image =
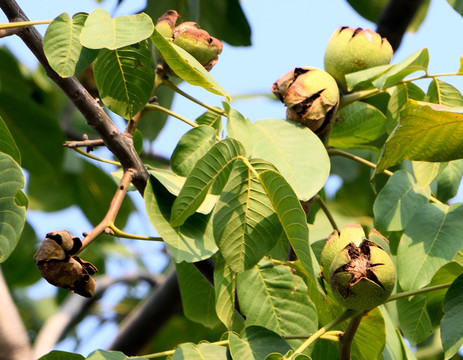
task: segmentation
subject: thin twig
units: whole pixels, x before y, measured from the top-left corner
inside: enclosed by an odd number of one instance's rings
[[[96,139],[92,140],[88,140],[72,141],[66,141],[63,146],[70,148],[87,147],[96,147],[103,146],[105,145],[103,140],[101,139]]]
[[[121,230],[117,227],[115,225],[113,222],[109,222],[108,226],[111,230],[113,232],[110,234],[120,238],[123,238],[135,240],[156,241],[162,241],[164,240],[160,237],[153,237],[138,235],[128,233]]]
[[[440,290],[449,288],[452,284],[453,283],[445,283],[447,284],[443,284],[432,286],[427,287],[416,290],[414,290],[398,293],[391,296],[385,301],[387,302],[395,301],[397,300],[426,293]]]
[[[133,172],[127,169],[124,173],[114,196],[110,205],[110,207],[106,215],[103,219],[92,231],[85,235],[84,239],[82,241],[82,246],[79,252],[86,248],[90,243],[107,229],[109,225],[113,223],[118,213],[126,194],[133,177]]]
[[[327,217],[333,229],[339,231],[339,228],[336,223],[334,218],[328,208],[326,204],[323,200],[319,194],[315,195],[315,201],[317,201],[320,207],[323,211]]]

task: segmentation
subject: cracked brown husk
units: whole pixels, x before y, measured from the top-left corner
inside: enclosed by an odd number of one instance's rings
[[[390,295],[394,287],[396,275],[394,265],[388,253],[375,243],[366,239],[358,246],[351,242],[337,255],[331,266],[330,273],[330,283],[333,294],[337,301],[346,308],[357,310],[366,310],[371,309],[385,302]]]

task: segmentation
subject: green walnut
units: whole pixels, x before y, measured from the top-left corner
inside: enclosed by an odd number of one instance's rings
[[[345,75],[351,73],[377,66],[389,64],[393,54],[393,50],[386,38],[382,38],[379,34],[369,29],[346,27],[339,28],[335,31],[330,39],[325,52],[324,63],[325,70],[335,78],[340,88],[346,91],[347,87]]]
[[[335,258],[330,269],[330,284],[333,295],[338,302],[343,306],[349,309],[360,310],[369,310],[383,303],[387,300],[394,288],[396,277],[395,267],[389,254],[374,242],[365,239],[358,246],[352,242],[347,245]]]
[[[287,119],[301,124],[318,133],[322,132],[327,126],[335,114],[339,101],[339,89],[333,77],[325,71],[312,67],[298,67],[285,74],[277,81],[272,85],[272,91],[280,101],[281,101],[287,106],[286,117]]]

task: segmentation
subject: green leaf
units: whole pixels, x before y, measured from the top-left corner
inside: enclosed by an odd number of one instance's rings
[[[212,328],[218,325],[220,322],[215,310],[215,294],[214,289],[211,285],[195,267],[193,264],[182,262],[176,265],[178,279],[181,296],[184,315],[189,319],[208,327]]]
[[[413,173],[415,177],[417,183],[421,188],[425,188],[431,185],[435,178],[447,167],[448,163],[433,163],[429,162],[413,161],[412,163]]]
[[[233,325],[233,319],[235,312],[236,286],[236,274],[230,268],[230,267],[221,256],[217,256],[216,265],[214,269],[214,280],[216,311],[217,315],[224,325],[229,329],[231,329]]]
[[[413,346],[429,337],[432,331],[432,326],[426,305],[426,296],[422,295],[417,295],[409,299],[400,299],[396,301],[399,322],[401,330],[409,342],[411,346]],[[410,265],[411,268],[414,265]]]
[[[461,0],[447,0],[447,1],[459,14],[463,16],[463,1]]]
[[[0,263],[4,262],[10,256],[17,244],[21,235],[25,223],[26,213],[26,204],[19,203],[18,195],[24,195],[21,190],[25,184],[24,176],[20,167],[9,155],[0,152],[0,180],[0,208]]]
[[[125,16],[116,17],[112,19],[109,13],[103,9],[96,9],[88,16],[80,35],[80,41],[82,45],[90,49],[100,49],[105,48],[111,50],[117,49],[140,42],[150,37],[154,29],[154,25],[151,19],[148,15],[143,13]]]
[[[208,152],[216,142],[215,138],[216,134],[215,130],[211,127],[207,126],[199,126],[192,129],[182,136],[173,152],[171,159],[171,167],[174,172],[181,176],[187,176],[198,160]]]
[[[463,160],[456,160],[448,163],[441,173],[436,177],[437,183],[437,195],[439,200],[445,202],[452,198],[457,194],[459,187],[463,174]]]
[[[392,86],[402,81],[406,77],[411,74],[417,71],[427,71],[429,60],[429,52],[427,48],[424,48],[411,55],[404,60],[400,63],[395,65],[391,68],[383,75],[377,79],[373,81],[374,86],[380,89],[384,89]]]
[[[376,23],[379,19],[379,17],[384,8],[388,4],[388,0],[349,0],[347,1],[356,12],[363,17],[371,22]]]
[[[109,50],[105,49],[100,51],[94,63],[94,69],[95,79],[101,98],[104,103],[110,110],[124,118],[129,120],[139,111],[145,106],[151,96],[151,93],[154,87],[154,69],[152,65],[151,51],[147,40],[140,43],[115,50]]]
[[[63,13],[53,20],[47,29],[43,41],[43,50],[51,67],[62,77],[69,77],[80,73],[88,67],[93,61],[99,52],[86,48],[81,45],[79,37],[88,15],[83,13],[78,13],[71,18],[67,13]]]
[[[418,289],[428,284],[437,270],[448,262],[451,261],[461,248],[461,234],[463,231],[463,204],[458,204],[449,206],[438,204],[427,204],[418,211],[409,222],[399,244],[397,255],[397,266],[399,282],[403,290]]]
[[[386,64],[388,65],[381,65],[347,74],[345,76],[348,90],[351,91],[355,88],[369,88],[373,86],[372,82],[387,71],[395,65]]]
[[[318,284],[321,271],[318,263],[309,244],[309,232],[306,220],[306,215],[302,208],[300,203],[293,190],[282,176],[276,172],[271,170],[263,171],[259,176],[262,184],[270,200],[283,228],[285,234],[303,267],[314,284]]]
[[[429,187],[423,188],[416,183],[412,175],[405,171],[401,170],[394,173],[387,183],[382,189],[376,198],[373,209],[375,217],[375,226],[378,230],[391,231],[400,231],[404,229],[413,216],[420,208],[428,203],[430,195],[430,191]]]
[[[19,150],[7,126],[0,116],[0,153],[4,153],[10,156],[15,161],[19,164],[21,164],[21,155]]]
[[[171,216],[171,208],[175,198],[164,187],[155,177],[151,176],[146,188],[144,197],[147,214],[150,221],[164,241],[173,257],[174,261],[178,263],[182,261],[193,262],[203,260],[210,257],[218,250],[213,237],[211,217],[198,214],[192,216],[180,227],[173,228],[168,221]]]
[[[400,331],[396,328],[391,317],[385,307],[381,305],[380,309],[384,320],[386,340],[384,349],[382,355],[384,360],[403,360],[402,352],[403,352],[402,348],[401,337]]]
[[[225,139],[212,147],[196,164],[187,178],[183,187],[173,205],[172,210],[171,223],[173,227],[181,226],[186,219],[195,212],[204,199],[208,190],[222,171],[229,172],[234,161],[240,156],[245,156],[244,148],[236,141],[232,139]]]
[[[378,359],[384,349],[386,338],[384,319],[378,307],[364,315],[355,335],[352,346],[352,358],[365,360]]]
[[[228,351],[227,347],[206,343],[202,343],[197,345],[190,343],[186,343],[181,345],[175,350],[172,360],[229,360]]]
[[[448,290],[444,300],[443,309],[445,313],[441,323],[441,338],[443,347],[445,351],[445,359],[450,359],[456,354],[463,344],[463,275],[460,275],[452,284]]]
[[[215,94],[223,96],[229,101],[231,101],[231,99],[227,92],[222,88],[197,60],[186,51],[165,39],[155,28],[150,38],[172,71],[179,77],[192,85],[199,86]]]
[[[406,108],[407,104],[410,99],[421,101],[425,101],[426,95],[419,87],[412,83],[405,83],[403,84],[399,84],[387,90],[388,94],[390,95],[390,99],[387,106],[387,124],[386,122],[387,132],[390,134],[395,129],[399,122],[400,117],[400,113]]]
[[[366,103],[357,101],[343,108],[338,114],[341,121],[336,121],[330,136],[330,146],[348,149],[367,147],[372,147],[371,143],[386,133],[386,116],[375,107]]]
[[[239,273],[251,268],[259,262],[262,257],[268,254],[275,245],[282,231],[278,218],[259,180],[254,175],[251,169],[242,161],[235,162],[227,183],[223,189],[222,193],[213,213],[213,220],[214,236],[221,253],[233,271]],[[273,169],[270,164],[258,160],[252,159],[249,164],[258,172]]]
[[[21,152],[21,165],[27,170],[37,176],[48,177],[61,169],[62,167],[64,151],[62,145],[64,141],[64,137],[58,123],[52,114],[41,107],[27,97],[24,97],[20,94],[2,93],[0,95],[0,115],[3,119],[17,145]],[[0,136],[4,140],[9,136],[5,133]],[[43,146],[44,139],[46,139],[47,146]]]
[[[448,106],[453,106],[457,107],[459,106],[463,106],[463,97],[459,90],[447,83],[434,77],[428,88],[427,99],[429,102],[443,105]]]
[[[83,360],[85,359],[83,355],[67,352],[54,350],[39,358],[38,360]]]
[[[218,135],[219,137],[222,131],[222,122],[221,115],[216,112],[209,110],[208,110],[197,118],[195,121],[196,124],[209,126],[215,129],[217,137]]]
[[[249,119],[245,118],[241,113],[236,110],[232,108],[228,104],[224,102],[224,108],[227,114],[227,133],[228,137],[233,138],[241,142],[245,148],[248,155],[253,153],[254,144],[253,146],[255,140],[252,135],[253,127],[254,126]]]
[[[306,201],[310,200],[324,185],[328,177],[330,170],[330,161],[324,145],[320,140],[312,131],[305,127],[286,120],[278,119],[265,119],[255,122],[249,129],[248,136],[245,140],[252,139],[252,153],[249,153],[250,148],[246,148],[248,154],[255,158],[263,159],[274,165],[294,190],[299,200]],[[246,144],[240,137],[237,138],[241,143]]]
[[[460,140],[463,136],[463,114],[455,113],[449,111],[432,109],[431,105],[423,105],[414,101],[409,101],[406,108],[401,114],[400,124],[390,136],[386,142],[384,150],[376,169],[377,173],[379,173],[391,166],[398,164],[403,160],[412,160],[436,162],[443,162],[463,158],[463,149]]]
[[[269,330],[264,327],[256,326],[249,326],[243,330],[239,336],[231,332],[229,334],[230,353],[233,359],[260,360],[264,360],[268,354],[277,352],[283,354],[292,349],[283,338],[274,332]]]
[[[129,357],[124,354],[123,353],[118,351],[113,351],[97,350],[93,352],[85,359],[88,360],[140,360],[146,360],[145,358],[141,357]]]
[[[177,197],[185,183],[186,177],[179,176],[175,174],[170,170],[161,169],[151,169],[150,173],[173,195]],[[196,211],[206,215],[210,213],[218,200],[219,196],[208,193],[206,197],[202,203]]]
[[[285,266],[275,266],[268,260],[260,266],[255,267],[238,275],[237,291],[241,311],[246,317],[246,324],[262,326],[281,335],[296,335],[314,332],[318,329],[317,313],[316,309],[309,297],[307,288],[301,277],[293,274],[290,268]]]

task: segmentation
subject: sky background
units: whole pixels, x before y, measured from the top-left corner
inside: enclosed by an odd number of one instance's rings
[[[231,47],[226,44],[217,64],[210,74],[232,95],[269,93],[273,82],[296,66],[312,66],[322,68],[325,48],[332,33],[341,25],[376,29],[375,25],[355,13],[345,0],[318,1],[312,0],[242,0],[242,6],[252,29],[252,47]],[[393,58],[392,63],[399,62],[418,50],[427,47],[430,53],[429,73],[456,72],[459,67],[459,58],[463,53],[461,38],[463,31],[463,18],[444,0],[432,0],[427,16],[417,33],[405,35],[402,45]],[[72,15],[78,12],[89,12],[98,7],[104,8],[114,16],[130,14],[144,8],[145,0],[125,0],[115,12],[117,0],[109,0],[98,3],[94,0],[65,1],[55,0],[16,0],[31,20],[52,20],[64,11]],[[90,230],[91,226],[77,209],[71,208],[58,214],[53,214],[53,225],[49,215],[33,211],[29,212],[28,219],[42,238],[48,231],[65,228],[75,234]],[[231,105],[253,121],[264,118],[285,118],[285,108],[281,103],[263,97],[250,100],[233,101]],[[154,151],[169,157],[182,135],[189,130],[189,126],[171,118],[154,146]],[[155,235],[154,231],[146,217],[142,199],[134,195],[134,200],[141,210],[139,215],[132,217],[126,230],[135,233]],[[36,60],[17,37],[0,39],[0,45],[7,45],[30,69],[37,66]],[[150,242],[148,253],[143,242],[133,242],[133,250],[144,254],[153,271],[160,271],[165,263],[159,256],[159,248]],[[172,110],[192,120],[203,113],[204,109],[177,96],[174,101]],[[204,90],[187,84],[181,84],[183,90],[211,105],[220,105],[223,99]],[[110,327],[99,336],[79,350],[84,354],[93,349],[106,345],[115,329]],[[463,79],[452,77],[444,79],[463,91]],[[136,265],[128,263],[120,271],[116,263],[111,270],[115,273],[129,270]],[[41,295],[54,290],[51,286],[43,282]],[[1,12],[0,23],[8,22]],[[37,27],[44,34],[47,25]],[[61,348],[68,349],[72,344],[61,344]],[[426,91],[427,83],[418,83]],[[332,180],[332,188],[336,187],[336,180]],[[81,325],[88,329],[92,324]]]

